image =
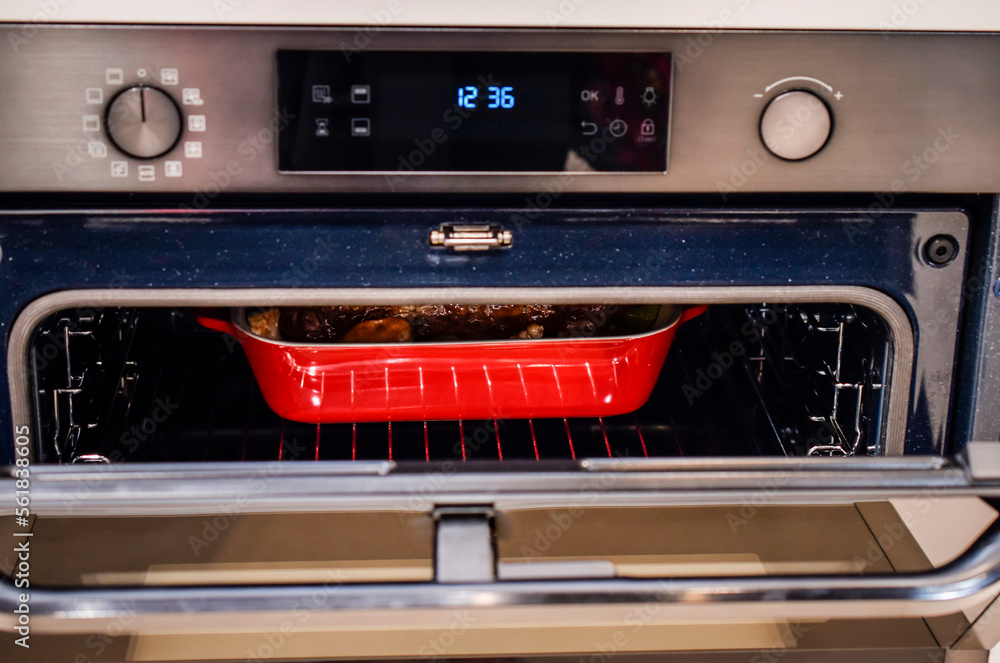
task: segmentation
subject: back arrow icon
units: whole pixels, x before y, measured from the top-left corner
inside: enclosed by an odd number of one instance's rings
[[[598,125],[595,123],[589,122],[581,122],[581,126],[583,129],[583,135],[588,136],[596,134],[598,130]]]

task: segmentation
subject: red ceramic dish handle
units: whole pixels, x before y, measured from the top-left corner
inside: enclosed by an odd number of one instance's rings
[[[227,316],[224,318],[214,316],[209,313],[199,314],[197,318],[198,323],[207,328],[234,336],[237,336],[236,329],[228,317],[228,316],[228,312],[219,314]]]
[[[678,325],[686,322],[700,315],[706,311],[708,307],[707,305],[699,305],[691,307],[685,309],[678,320]]]

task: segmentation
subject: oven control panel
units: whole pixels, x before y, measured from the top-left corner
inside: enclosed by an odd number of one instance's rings
[[[112,190],[125,181],[149,186],[163,180],[181,181],[192,160],[204,158],[202,136],[208,128],[207,107],[200,87],[186,86],[185,71],[176,67],[148,66],[109,66],[87,77],[81,77],[75,91],[81,100],[78,138],[61,159],[54,159],[51,164],[52,175],[59,183],[77,180],[81,172],[102,168]]]
[[[226,192],[512,192],[551,196],[564,192],[678,192],[730,194],[749,192],[994,192],[1000,190],[1000,87],[1000,36],[983,34],[727,32],[381,29],[370,34],[344,29],[46,26],[12,45],[15,54],[0,61],[0,192],[167,192],[191,194],[191,207],[206,207]]]
[[[667,166],[671,57],[664,53],[583,53],[553,52],[369,51],[346,58],[337,51],[278,51],[278,104],[294,116],[279,134],[279,169],[286,172],[311,171],[383,172],[400,174],[440,172],[664,172]]]

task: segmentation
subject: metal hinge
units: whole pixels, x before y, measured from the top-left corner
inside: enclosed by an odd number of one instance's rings
[[[433,514],[436,521],[435,570],[435,581],[441,583],[490,582],[496,580],[496,560],[492,525],[493,509],[488,506],[473,505],[438,507]]]
[[[509,248],[512,243],[512,231],[504,230],[501,225],[490,224],[472,225],[442,224],[439,229],[431,231],[429,238],[430,245],[451,248],[457,251],[478,251]]]

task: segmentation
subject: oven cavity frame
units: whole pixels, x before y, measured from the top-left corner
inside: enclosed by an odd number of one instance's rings
[[[216,289],[126,289],[66,290],[42,296],[29,304],[14,323],[8,348],[8,377],[11,388],[14,427],[33,423],[33,375],[30,363],[30,347],[35,329],[45,318],[61,310],[115,307],[200,307],[272,305],[363,305],[460,302],[494,304],[516,301],[543,301],[555,304],[569,304],[582,301],[611,301],[624,304],[668,303],[683,305],[764,302],[771,304],[812,304],[835,303],[861,306],[876,313],[886,326],[892,359],[881,383],[888,386],[883,409],[883,438],[876,442],[882,456],[901,456],[904,452],[915,358],[913,329],[903,308],[887,294],[863,286],[676,286],[660,287],[476,288],[430,288],[417,290],[404,288]]]

